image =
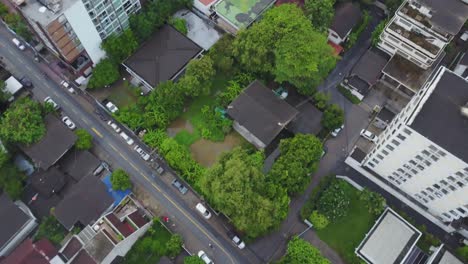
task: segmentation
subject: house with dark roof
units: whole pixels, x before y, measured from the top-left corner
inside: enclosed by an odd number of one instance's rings
[[[47,131],[45,135],[37,142],[27,146],[23,145],[20,146],[21,150],[34,162],[36,166],[44,170],[46,170],[53,165],[73,147],[78,137],[69,129],[56,117],[52,114],[48,114],[44,120]]]
[[[51,242],[45,238],[33,243],[32,239],[28,238],[21,243],[18,247],[2,260],[0,258],[0,264],[38,264],[61,263],[59,262],[54,262],[59,259],[57,250]]]
[[[37,225],[36,219],[27,206],[23,202],[19,201],[14,202],[4,193],[0,195],[0,217],[1,221],[0,228],[0,257],[5,256],[9,253],[31,233]]]
[[[387,107],[383,107],[376,116],[373,121],[373,125],[381,129],[385,129],[391,122],[396,115],[396,113],[392,111],[388,108]]]
[[[67,180],[64,174],[55,167],[53,167],[46,171],[40,169],[34,172],[30,177],[31,184],[36,191],[41,195],[47,198],[51,197],[53,194],[57,194],[65,185]]]
[[[73,150],[69,152],[59,161],[60,169],[64,172],[70,176],[77,182],[81,180],[85,176],[92,174],[101,163],[101,161],[94,155],[88,151]]]
[[[227,108],[227,114],[234,120],[233,127],[235,130],[258,149],[263,149],[271,143],[298,113],[298,111],[283,100],[276,96],[274,92],[259,81],[255,79]]]
[[[336,45],[340,45],[345,42],[355,26],[360,22],[361,18],[361,12],[358,5],[351,2],[347,2],[337,5],[332,23],[328,31],[328,40]]]
[[[123,62],[123,65],[136,81],[148,89],[152,89],[162,82],[175,79],[183,72],[189,61],[201,55],[203,49],[194,42],[178,31],[169,25],[164,25],[132,55]]]

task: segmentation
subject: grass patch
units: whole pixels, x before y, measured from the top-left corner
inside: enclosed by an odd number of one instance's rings
[[[195,128],[193,133],[188,132],[187,130],[183,130],[176,134],[176,135],[174,138],[177,142],[178,143],[187,147],[188,147],[198,140],[199,140],[201,136],[199,130]]]
[[[344,87],[340,85],[337,88],[340,93],[350,101],[354,104],[358,104],[362,101],[359,98],[352,94],[349,90]]]
[[[65,229],[58,221],[54,216],[51,215],[43,218],[36,234],[34,238],[35,241],[39,240],[43,238],[47,238],[50,241],[55,245],[58,246],[63,240],[64,239],[67,232]]]
[[[109,100],[115,104],[120,108],[124,108],[123,107],[132,105],[137,103],[138,97],[138,92],[137,88],[130,86],[127,80],[121,84],[123,85],[118,87],[109,95],[108,100]]]
[[[316,231],[319,237],[331,247],[338,252],[339,255],[348,263],[352,264],[356,263],[358,264],[363,262],[354,254],[355,247],[356,248],[373,225],[376,219],[376,217],[370,214],[365,206],[359,199],[359,191],[347,183],[351,196],[350,209],[348,215],[334,223],[330,223],[326,228]]]

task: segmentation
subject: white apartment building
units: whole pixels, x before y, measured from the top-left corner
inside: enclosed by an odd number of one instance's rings
[[[378,140],[373,148],[362,161],[361,165],[375,172],[387,181],[391,185],[417,200],[424,209],[445,223],[468,216],[468,87],[468,81],[442,66],[436,73],[393,120],[379,136]]]
[[[402,56],[423,69],[427,69],[437,61],[438,57],[442,54],[445,47],[460,30],[468,17],[468,5],[461,0],[408,0],[403,2],[396,12],[394,16],[387,24],[384,30],[380,36],[379,48],[392,55],[398,52]]]
[[[80,72],[96,63],[105,56],[105,53],[100,47],[102,41],[109,36],[114,33],[118,34],[129,26],[129,15],[138,11],[141,7],[139,0],[25,0],[25,4],[18,6],[18,9],[25,18],[35,33],[50,51],[61,57],[75,72]]]

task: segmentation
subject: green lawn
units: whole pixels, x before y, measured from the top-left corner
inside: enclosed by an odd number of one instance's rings
[[[346,262],[351,264],[358,263],[362,263],[362,261],[355,255],[354,250],[360,243],[366,234],[371,228],[377,218],[370,214],[363,204],[359,200],[359,191],[350,185],[348,183],[352,196],[349,213],[338,222],[329,224],[325,229],[317,231],[318,236],[338,253]]]

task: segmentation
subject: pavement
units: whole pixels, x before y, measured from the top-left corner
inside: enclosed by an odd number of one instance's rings
[[[139,185],[164,207],[171,216],[171,220],[174,224],[185,227],[181,231],[187,248],[194,254],[199,250],[204,250],[217,263],[258,263],[258,259],[248,250],[238,250],[224,232],[212,226],[211,222],[217,221],[215,216],[208,220],[203,219],[194,209],[194,204],[189,204],[185,202],[175,189],[162,180],[136,152],[124,142],[122,138],[96,116],[93,112],[97,105],[94,99],[80,93],[76,95],[71,94],[58,85],[62,79],[46,65],[42,63],[34,63],[32,50],[20,51],[11,41],[13,35],[2,25],[0,29],[0,54],[9,71],[18,76],[26,75],[34,84],[33,97],[41,103],[46,96],[51,96],[53,100],[61,106],[64,113],[70,117],[78,126],[89,131],[94,136],[94,145],[102,151],[107,153],[110,163],[117,164],[131,175],[133,183]],[[138,139],[134,137],[135,141],[141,143]],[[214,245],[211,249],[208,244]]]

